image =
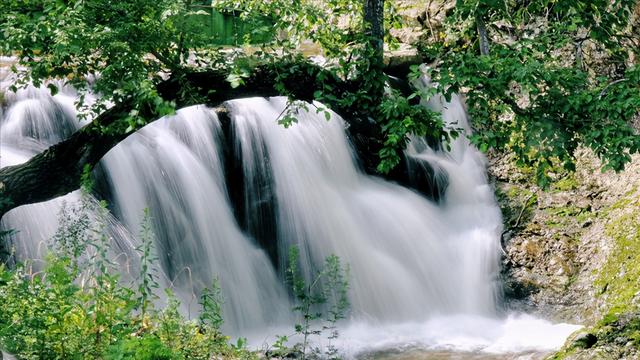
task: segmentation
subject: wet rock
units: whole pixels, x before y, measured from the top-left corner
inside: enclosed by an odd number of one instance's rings
[[[577,156],[577,171],[573,174],[556,176],[556,181],[549,190],[542,190],[532,183],[530,174],[517,168],[508,156],[489,155],[489,171],[495,182],[499,202],[504,214],[506,230],[501,242],[505,252],[502,271],[506,300],[515,302],[506,306],[518,308],[560,321],[576,323],[594,323],[600,320],[607,304],[613,299],[608,292],[598,295],[604,284],[593,285],[615,245],[612,239],[606,235],[607,218],[612,205],[624,197],[626,193],[640,185],[640,156],[635,156],[627,171],[619,174],[597,172],[601,164],[592,153],[581,150]],[[634,297],[633,302],[637,300],[640,307],[640,296]],[[587,350],[592,356],[596,348]]]
[[[597,338],[594,334],[593,334],[585,332],[577,334],[573,340],[572,346],[575,347],[587,349],[593,347],[591,346],[595,345],[598,339]]]
[[[519,300],[524,299],[528,297],[539,290],[538,286],[534,282],[516,281],[510,280],[505,281],[503,285],[503,290],[506,297]]]

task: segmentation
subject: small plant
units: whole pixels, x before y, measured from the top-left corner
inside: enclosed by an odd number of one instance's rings
[[[202,307],[199,319],[201,326],[207,326],[217,330],[219,330],[223,323],[222,310],[223,299],[221,289],[219,285],[219,279],[214,279],[210,288],[206,288],[202,291],[199,302]]]
[[[84,254],[87,248],[89,233],[91,225],[91,220],[89,216],[82,216],[90,212],[90,204],[87,197],[83,196],[78,204],[69,204],[64,202],[58,214],[59,226],[51,241],[51,247],[56,255],[60,257],[77,260],[70,264],[78,271],[80,266],[79,261]]]
[[[331,255],[325,258],[324,266],[315,275],[310,282],[306,281],[302,275],[298,266],[299,258],[299,251],[297,247],[292,247],[289,252],[289,265],[287,269],[287,277],[298,304],[292,309],[301,315],[303,321],[295,325],[295,334],[302,336],[302,343],[297,345],[303,360],[307,358],[309,350],[313,354],[320,354],[321,350],[317,347],[308,350],[310,337],[314,335],[319,336],[328,331],[328,339],[333,340],[339,336],[336,325],[339,320],[344,319],[349,306],[348,295],[348,282],[349,270],[348,266],[343,266],[339,258],[335,255]],[[335,347],[330,344],[325,350],[325,355],[330,358],[336,358],[338,354]],[[282,345],[288,338],[280,337],[276,347],[281,350]]]
[[[149,209],[145,208],[141,226],[140,237],[141,243],[136,249],[140,256],[140,282],[138,288],[139,297],[138,301],[141,312],[141,316],[144,320],[151,302],[158,298],[153,292],[160,287],[157,281],[157,272],[156,268],[152,266],[152,262],[157,262],[157,257],[153,254],[154,250],[153,243],[154,237]]]

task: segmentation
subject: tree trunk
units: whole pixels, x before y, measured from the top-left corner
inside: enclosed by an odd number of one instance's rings
[[[48,200],[79,188],[81,179],[85,166],[93,167],[108,150],[128,135],[123,132],[104,132],[99,130],[100,126],[107,125],[125,117],[128,112],[126,106],[122,105],[111,108],[99,116],[96,120],[67,139],[57,144],[52,146],[23,164],[7,167],[0,169],[0,182],[4,199],[0,204],[0,217],[9,210],[18,206]]]
[[[384,68],[384,0],[365,0],[364,15],[365,25],[367,28],[370,44],[373,54],[370,58],[369,68],[361,70],[366,72],[366,76],[369,80],[371,87],[368,91],[372,94],[374,99],[381,99],[384,94],[384,88],[385,80],[383,72]]]
[[[489,47],[489,41],[485,24],[481,14],[476,12],[476,24],[479,40],[480,55],[489,55],[490,48]]]
[[[36,155],[25,163],[0,169],[0,219],[8,211],[19,206],[49,200],[76,190],[81,186],[81,179],[86,166],[91,170],[109,150],[131,134],[126,132],[122,121],[129,113],[129,104],[123,103],[115,106],[101,114],[91,123],[61,142]],[[186,74],[178,80],[170,79],[158,85],[158,91],[165,100],[174,100],[177,108],[191,105],[191,99],[206,99],[207,105],[216,105],[228,100],[241,97],[262,96],[274,96],[279,94],[273,86],[276,80],[276,73],[267,69],[256,69],[254,76],[246,81],[246,86],[239,88],[231,88],[223,72],[195,72]],[[291,74],[290,92],[301,99],[312,100],[314,91],[319,88],[314,81],[315,77],[308,77],[307,82],[302,80],[308,76],[304,74]],[[181,99],[179,89],[184,86],[190,86],[190,99]],[[320,68],[310,68],[308,73],[319,72]],[[146,116],[150,121],[156,118],[151,114]],[[216,89],[214,93],[209,93],[208,89]]]
[[[382,61],[384,38],[384,0],[365,0],[364,17],[365,23],[367,24],[373,46],[379,56],[380,56],[379,61]]]

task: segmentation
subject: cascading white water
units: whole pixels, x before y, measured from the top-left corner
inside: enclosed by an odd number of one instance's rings
[[[275,122],[285,105],[285,100],[257,98],[230,102],[232,118],[243,154],[251,155],[247,159],[261,157],[251,151],[262,152],[266,147],[275,188],[277,203],[278,241],[281,249],[294,245],[300,247],[303,267],[308,274],[319,268],[327,255],[336,254],[352,268],[351,301],[356,317],[393,321],[420,320],[439,313],[475,313],[488,315],[494,313],[499,250],[497,241],[500,230],[501,216],[484,178],[482,157],[471,148],[457,145],[467,139],[459,138],[454,145],[461,153],[431,153],[431,157],[448,170],[453,181],[444,204],[440,207],[416,193],[380,179],[362,174],[358,169],[344,131],[343,121],[335,115],[331,121],[324,121],[312,113],[302,112],[296,125],[286,129]],[[255,172],[266,171],[260,162],[242,161],[249,179],[260,175]],[[259,192],[248,184],[247,193]],[[411,156],[430,156],[421,152]],[[450,117],[448,109],[443,115]]]
[[[52,145],[59,142],[81,127],[81,123],[76,118],[73,91],[67,87],[60,87],[64,90],[55,96],[51,96],[49,89],[30,86],[15,93],[6,92],[6,100],[10,105],[0,122],[0,167],[15,165],[25,162],[31,157]],[[79,193],[75,192],[66,196],[43,203],[18,208],[5,215],[2,219],[1,227],[9,229],[16,229],[13,243],[18,253],[26,257],[39,258],[46,249],[46,242],[55,232],[58,226],[57,215],[63,203],[67,202],[72,203],[79,201]],[[6,85],[9,80],[5,80],[1,85]]]
[[[223,307],[226,323],[226,330],[236,334],[256,326],[266,326],[271,323],[288,319],[290,306],[286,292],[265,254],[241,233],[234,220],[224,185],[224,176],[220,151],[220,126],[214,112],[204,107],[196,106],[179,110],[176,116],[163,118],[123,141],[105,156],[103,164],[110,179],[119,216],[130,229],[136,229],[140,223],[144,207],[150,209],[158,242],[157,248],[167,277],[181,289],[198,290],[211,285],[213,278],[217,277],[225,299]]]
[[[106,155],[101,164],[110,188],[113,212],[130,233],[137,233],[144,207],[150,209],[157,238],[156,246],[166,278],[182,292],[186,302],[194,302],[188,294],[210,284],[218,276],[225,297],[224,312],[226,331],[245,336],[253,334],[257,342],[273,332],[267,328],[292,325],[291,301],[281,278],[289,246],[300,247],[302,270],[308,275],[319,269],[326,255],[337,254],[351,269],[349,297],[352,305],[351,319],[343,325],[342,350],[351,355],[380,348],[413,345],[426,348],[447,346],[467,350],[505,351],[552,348],[575,328],[559,327],[523,316],[501,321],[498,316],[500,212],[486,178],[484,157],[462,136],[453,142],[451,151],[432,150],[422,139],[413,139],[405,155],[446,172],[449,183],[443,198],[438,204],[409,189],[361,172],[345,132],[345,122],[334,114],[329,122],[312,110],[298,113],[298,122],[287,130],[276,123],[287,102],[282,98],[255,98],[227,102],[231,120],[226,136],[214,111],[201,106],[186,108],[153,123],[126,139]],[[71,93],[52,97],[39,89],[16,95],[0,124],[1,137],[0,167],[19,163],[68,135],[80,126],[73,115]],[[18,229],[15,240],[23,257],[38,257],[40,245],[55,232],[61,198],[49,202],[19,207],[3,217],[1,227]],[[450,103],[437,96],[427,105],[442,112],[447,125],[469,130],[463,105],[456,96]],[[506,334],[522,324],[535,324],[549,333],[549,340],[513,342]],[[128,234],[122,236],[132,243],[118,251],[132,251],[138,241]],[[240,169],[242,185],[228,173],[234,166]],[[240,192],[239,200],[228,194],[231,187]],[[224,146],[234,155],[224,159]],[[71,194],[63,199],[71,202],[79,196]],[[120,228],[115,219],[111,227]]]

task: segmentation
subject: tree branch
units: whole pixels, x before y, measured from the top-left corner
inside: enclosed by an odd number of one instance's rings
[[[126,132],[123,120],[127,117],[132,104],[121,103],[100,114],[94,121],[63,141],[34,156],[25,163],[0,169],[0,186],[3,198],[0,202],[0,218],[8,211],[19,206],[48,200],[66,194],[79,188],[85,167],[93,168],[108,151],[131,134]],[[315,91],[321,88],[322,84],[317,80],[319,74],[326,71],[316,65],[309,63],[298,63],[295,68],[296,72],[288,74],[286,79],[281,78],[273,67],[265,66],[255,68],[251,77],[246,79],[244,87],[232,88],[226,80],[227,74],[222,71],[184,71],[157,85],[158,93],[166,100],[175,102],[177,108],[203,103],[207,105],[215,106],[232,99],[245,97],[286,95],[295,96],[298,100],[313,101]],[[335,82],[337,88],[354,87],[346,83],[340,84],[340,80],[325,73],[322,77],[325,84]],[[273,87],[279,81],[285,82],[287,94],[282,94]],[[140,114],[151,122],[157,117],[152,114]],[[188,92],[188,99],[182,96]],[[190,91],[180,91],[187,87]],[[341,112],[339,108],[333,110]]]
[[[628,79],[624,78],[622,78],[609,83],[609,84],[606,85],[600,93],[599,95],[599,99],[601,99],[606,93],[610,87],[616,84],[628,81]]]
[[[4,200],[0,202],[0,219],[7,211],[22,205],[44,201],[66,194],[79,188],[81,184],[81,178],[86,165],[93,168],[108,151],[131,134],[126,132],[121,120],[128,116],[131,103],[118,104],[99,115],[93,122],[81,129],[66,140],[54,145],[33,157],[25,163],[0,169],[0,186]],[[244,88],[234,89],[226,82],[224,72],[200,72],[182,73],[180,78],[172,78],[159,84],[158,91],[165,100],[174,100],[178,108],[191,105],[196,98],[210,105],[216,105],[233,98],[252,96],[273,96],[279,94],[273,87],[275,75],[266,71],[258,71],[253,78],[249,80]],[[186,99],[180,96],[180,86],[188,86],[196,91],[200,91],[200,95]],[[295,88],[309,87],[312,95],[314,87],[308,84],[295,84]],[[150,120],[154,119],[153,113],[142,116]],[[309,95],[301,92],[300,95],[309,100]],[[208,93],[211,88],[217,89],[212,93]]]
[[[0,188],[3,199],[0,203],[0,219],[8,211],[19,206],[49,200],[79,189],[85,167],[93,168],[108,151],[131,134],[125,131],[127,124],[122,120],[128,117],[132,104],[121,103],[103,112],[94,121],[63,141],[34,156],[25,163],[0,169]],[[184,69],[156,86],[160,96],[167,101],[174,101],[177,108],[198,104],[203,104],[214,107],[232,99],[251,97],[263,97],[287,95],[303,101],[312,102],[316,91],[331,85],[337,100],[344,94],[357,91],[360,87],[359,83],[340,79],[330,72],[310,62],[297,62],[290,64],[264,65],[254,68],[251,75],[241,87],[232,88],[226,80],[228,73],[219,70],[199,71]],[[381,145],[379,127],[348,108],[325,101],[327,106],[350,122],[349,132],[357,135],[354,144],[366,170],[373,173],[377,164],[377,147]],[[140,115],[151,122],[158,117],[148,112]],[[284,84],[284,93],[275,88],[276,83]],[[285,78],[277,67],[289,69]]]

